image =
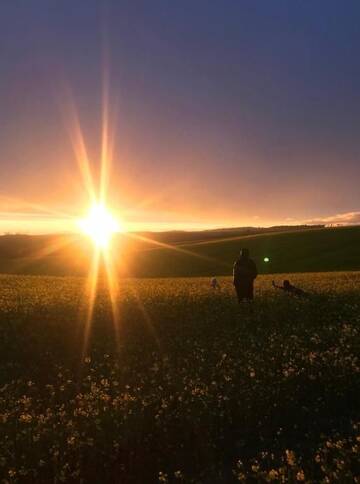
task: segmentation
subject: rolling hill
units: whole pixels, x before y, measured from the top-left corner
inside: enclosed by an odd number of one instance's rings
[[[224,231],[154,234],[149,233],[143,236],[124,234],[115,240],[114,247],[115,261],[122,276],[149,277],[174,277],[224,275],[231,274],[233,262],[237,257],[241,247],[248,247],[261,273],[312,272],[325,271],[360,270],[360,226],[353,227],[292,229],[257,232],[248,234],[234,231]],[[86,275],[91,260],[92,248],[83,236],[5,236],[0,238],[0,273],[62,275]],[[269,257],[269,262],[264,262],[265,257]],[[150,238],[156,242],[149,242]]]
[[[325,271],[360,270],[360,226],[352,227],[311,229],[278,233],[270,233],[248,236],[230,237],[213,241],[176,245],[176,251],[162,248],[139,252],[137,260],[133,262],[132,272],[140,276],[172,276],[205,275],[219,274],[224,275],[231,273],[233,262],[237,257],[241,247],[247,247],[257,264],[260,273],[312,272]],[[265,257],[271,260],[267,263],[263,261]]]

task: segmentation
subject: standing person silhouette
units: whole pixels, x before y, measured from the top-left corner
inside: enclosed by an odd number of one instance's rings
[[[233,282],[236,292],[239,304],[244,300],[252,301],[254,296],[253,292],[254,288],[254,281],[257,276],[257,268],[255,263],[249,256],[249,249],[243,248],[240,252],[240,256],[238,260],[234,263],[233,270]]]

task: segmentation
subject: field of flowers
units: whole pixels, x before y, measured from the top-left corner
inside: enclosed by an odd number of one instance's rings
[[[236,304],[230,278],[220,278],[220,291],[211,290],[209,278],[122,280],[116,304],[118,317],[115,325],[106,286],[100,284],[91,325],[86,324],[87,304],[84,279],[28,276],[0,276],[0,483],[178,483],[284,482],[333,483],[360,482],[360,297],[360,272],[296,274],[290,280],[312,294],[308,299],[293,298],[271,287],[271,276],[259,276],[256,285],[256,298],[253,309]]]

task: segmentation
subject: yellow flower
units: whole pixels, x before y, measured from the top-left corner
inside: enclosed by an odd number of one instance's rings
[[[32,416],[30,414],[24,413],[25,414],[21,414],[19,418],[20,422],[25,423],[30,423],[32,420]]]
[[[304,481],[305,479],[305,475],[303,471],[304,470],[301,470],[297,473],[296,478],[299,481]]]
[[[286,458],[288,465],[293,466],[295,465],[296,461],[295,454],[294,452],[290,450],[286,450]]]
[[[75,442],[75,438],[74,436],[70,436],[67,438],[67,442],[69,445],[73,445]]]
[[[277,470],[273,469],[269,471],[268,475],[268,479],[273,480],[274,480],[278,479],[279,475]]]

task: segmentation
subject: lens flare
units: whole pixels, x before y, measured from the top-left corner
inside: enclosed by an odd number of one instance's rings
[[[67,89],[68,101],[62,105],[67,121],[70,137],[80,174],[83,190],[87,197],[87,203],[90,207],[87,215],[78,222],[78,228],[92,240],[94,248],[88,274],[84,298],[86,309],[84,327],[84,335],[82,355],[84,359],[88,352],[97,296],[102,287],[101,280],[105,280],[105,285],[110,297],[116,342],[119,349],[121,315],[119,299],[120,285],[118,280],[120,272],[131,275],[131,271],[123,254],[119,257],[116,244],[110,244],[114,234],[120,232],[126,232],[128,238],[149,243],[156,249],[161,248],[170,250],[176,253],[183,254],[220,264],[229,269],[228,264],[211,257],[203,255],[196,250],[189,250],[184,246],[171,245],[139,234],[131,233],[127,230],[126,218],[124,224],[113,216],[109,208],[111,174],[115,144],[115,113],[114,102],[110,103],[109,74],[109,66],[105,65],[103,73],[102,122],[99,170],[93,171],[84,135],[77,109],[71,93],[71,89]],[[136,302],[158,345],[160,345],[150,317],[143,305],[140,297],[134,288]],[[147,206],[147,202],[143,201],[139,206]],[[163,192],[153,198],[158,198]]]
[[[91,238],[96,247],[102,250],[107,249],[114,233],[122,231],[120,223],[115,219],[106,207],[102,204],[94,204],[91,208],[86,218],[82,219],[79,223],[81,230]]]

